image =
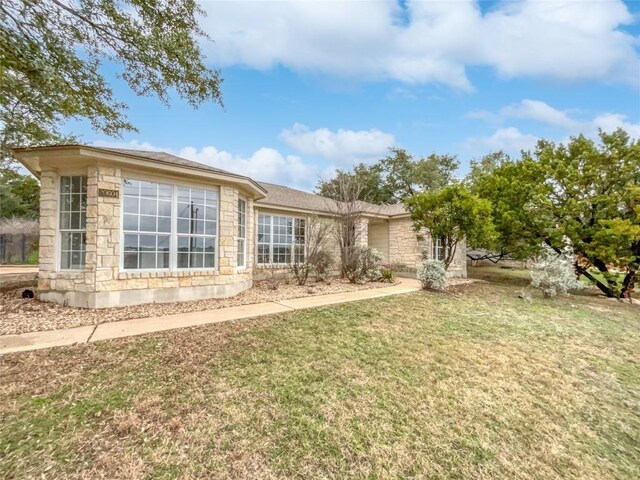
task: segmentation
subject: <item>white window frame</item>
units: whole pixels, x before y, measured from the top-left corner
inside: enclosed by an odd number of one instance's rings
[[[306,249],[307,221],[305,217],[267,213],[258,213],[256,220],[256,240],[255,261],[258,266],[267,266],[271,265],[286,266],[291,264],[295,257],[296,246],[300,244],[296,244],[296,221],[304,221],[304,234],[303,249]],[[277,217],[292,221],[291,243],[274,243],[274,218]],[[274,246],[287,246],[291,247],[290,258],[290,263],[273,263]],[[259,234],[260,216],[270,217],[269,227],[269,243],[259,242]],[[260,245],[269,245],[269,262],[259,262],[259,255]],[[303,250],[303,255],[306,255],[306,251]]]
[[[70,174],[68,175],[60,175],[57,180],[57,199],[56,226],[57,224],[55,256],[56,271],[65,272],[81,272],[86,270],[86,224],[87,190],[88,176],[85,174]],[[80,210],[77,211],[69,210],[68,214],[77,213],[82,214],[84,211],[85,219],[85,223],[84,228],[62,228],[61,220],[61,216],[63,212],[62,197],[62,190],[63,178],[69,178],[72,185],[74,177],[79,177],[84,180],[85,188],[85,208],[83,212],[82,207],[82,201],[80,204]],[[79,251],[85,254],[85,259],[82,266],[78,268],[66,268],[62,266],[63,250],[63,235],[67,233],[72,234],[77,233],[84,234],[84,250]],[[73,253],[74,249],[68,252]],[[75,194],[72,191],[71,195]]]
[[[218,271],[220,251],[219,246],[220,214],[220,187],[202,186],[179,183],[169,183],[160,179],[156,179],[142,178],[125,174],[122,178],[121,188],[120,229],[119,271],[125,273],[175,272],[188,271]],[[171,226],[169,234],[170,239],[169,246],[169,268],[124,269],[124,240],[125,236],[124,221],[124,180],[133,180],[152,183],[168,185],[172,188],[171,201]],[[214,240],[215,250],[214,263],[214,267],[178,268],[178,237],[183,236],[187,237],[192,236],[200,236],[197,234],[178,234],[178,187],[211,191],[216,193],[216,226]],[[166,235],[165,232],[131,232],[133,234]]]
[[[448,254],[448,246],[443,246],[442,238],[432,238],[432,259],[441,261],[445,260]],[[441,257],[439,252],[441,252]]]
[[[247,202],[245,198],[239,197],[237,204],[237,213],[238,225],[236,246],[237,250],[236,255],[236,267],[240,270],[246,268],[247,262],[247,222]],[[242,252],[242,263],[239,262],[239,253]],[[239,248],[240,242],[242,243],[242,249]]]

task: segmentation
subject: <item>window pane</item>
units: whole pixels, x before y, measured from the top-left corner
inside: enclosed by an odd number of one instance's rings
[[[71,189],[71,177],[65,176],[60,179],[61,180],[60,184],[61,188],[61,193],[70,193]]]
[[[61,269],[70,269],[71,267],[71,253],[67,251],[62,251],[61,254]]]
[[[164,253],[158,253],[157,258],[157,268],[169,268],[169,255],[168,251]]]
[[[214,268],[215,264],[215,255],[211,254],[205,254],[204,261],[204,267],[207,268]]]
[[[137,269],[138,267],[138,254],[133,252],[125,252],[124,255],[124,268],[127,269]]]
[[[160,184],[158,186],[158,198],[166,200],[171,201],[172,197],[172,185]]]
[[[206,252],[213,253],[215,250],[215,238],[205,238],[204,243],[204,248]]]
[[[154,216],[140,216],[140,225],[139,230],[142,231],[155,232],[156,230],[156,217]]]
[[[138,217],[139,216],[135,215],[124,214],[123,219],[123,226],[124,230],[137,231],[138,229]]]
[[[139,194],[139,188],[140,182],[136,180],[126,179],[123,180],[124,188],[124,194],[127,195],[133,195],[137,197]]]
[[[188,188],[182,187],[178,187],[178,201],[181,202],[189,203],[190,201],[190,189]]]
[[[157,231],[160,232],[165,233],[169,233],[171,230],[171,218],[169,217],[159,217],[158,220],[158,226]]]
[[[72,182],[71,191],[74,193],[81,193],[81,186],[82,180],[81,182],[81,177],[75,176],[73,177],[72,178]]]
[[[212,236],[216,235],[216,223],[214,222],[206,222],[205,225],[205,234],[208,235],[212,235]]]
[[[191,189],[191,200],[192,202],[204,205],[205,201],[205,192],[204,190],[196,189]]]
[[[140,201],[140,213],[147,215],[157,215],[157,199],[152,199],[142,198]]]
[[[188,262],[189,258],[189,254],[187,253],[178,253],[178,268],[187,268],[189,267]]]
[[[156,249],[156,236],[154,235],[140,235],[140,251],[155,251]]]
[[[203,259],[204,255],[200,253],[191,253],[190,258],[190,268],[202,268],[203,266]]]
[[[158,215],[170,217],[171,215],[171,203],[170,201],[160,200],[158,203]]]
[[[160,252],[169,252],[170,244],[170,237],[168,236],[158,236],[157,239],[157,250]]]
[[[190,205],[187,203],[178,203],[178,217],[181,218],[190,218]]]
[[[217,210],[215,207],[211,207],[207,206],[205,212],[205,216],[207,220],[216,220],[217,218]]]
[[[140,196],[150,198],[157,198],[158,190],[158,184],[149,182],[140,182]]]
[[[142,252],[144,253],[140,253],[140,268],[143,269],[155,269],[156,265],[155,261],[156,255],[155,253],[146,253]]]
[[[127,233],[124,237],[124,250],[127,251],[137,251],[138,249],[138,235],[128,234]]]
[[[126,196],[124,199],[124,213],[130,213],[135,214],[139,213],[139,202],[138,198],[130,197]]]

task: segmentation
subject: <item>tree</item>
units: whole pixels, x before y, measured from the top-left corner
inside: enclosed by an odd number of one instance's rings
[[[61,134],[60,125],[67,119],[87,119],[95,130],[114,136],[136,128],[125,117],[126,106],[114,98],[113,92],[100,70],[105,60],[121,66],[120,75],[137,95],[157,96],[166,105],[172,90],[194,107],[211,100],[221,104],[220,73],[205,66],[199,42],[206,35],[198,26],[197,17],[204,13],[195,0],[54,0],[48,1],[6,0],[0,3],[0,43],[3,53],[0,62],[0,145],[3,163],[11,162],[11,147],[74,141],[74,137]]]
[[[427,230],[432,238],[442,238],[445,253],[444,264],[447,269],[454,258],[458,245],[464,241],[472,247],[489,244],[494,240],[495,232],[491,215],[491,203],[471,193],[464,185],[455,184],[434,192],[425,192],[406,199],[405,203],[410,212],[415,231],[422,235]]]
[[[435,191],[451,183],[455,171],[459,165],[455,156],[433,154],[416,160],[403,149],[393,147],[390,152],[393,154],[380,161],[384,176],[385,186],[389,196],[398,201],[426,191]]]
[[[387,204],[393,202],[393,198],[385,187],[380,163],[369,165],[361,163],[353,167],[353,171],[337,170],[335,176],[331,179],[319,182],[316,188],[316,192],[320,195],[328,198],[332,198],[341,191],[340,186],[341,183],[352,181],[363,186],[360,190],[358,200],[367,201],[377,204]]]
[[[570,139],[567,145],[541,140],[533,153],[524,153],[520,161],[505,160],[493,170],[475,175],[471,182],[473,192],[491,202],[498,237],[497,244],[517,257],[522,258],[539,253],[543,242],[559,253],[568,242],[579,259],[575,266],[576,273],[585,276],[609,297],[621,298],[630,296],[640,268],[640,141],[631,139],[625,131],[619,129],[612,133],[599,132],[599,144],[581,135]],[[592,273],[593,267],[600,272],[597,276]]]
[[[337,184],[349,177],[355,182],[362,185],[360,200],[382,205],[396,203],[406,198],[425,191],[434,191],[451,183],[454,177],[454,173],[458,166],[458,162],[454,156],[432,154],[426,157],[416,160],[403,149],[393,147],[390,155],[372,165],[360,164],[354,167],[353,171],[338,170],[334,178],[326,181],[320,181],[315,190],[322,196],[330,197],[339,188]]]
[[[619,129],[612,133],[599,132],[600,145],[582,135],[570,139],[567,145],[540,140],[534,155],[544,175],[547,195],[538,197],[542,211],[546,212],[551,224],[545,242],[558,251],[565,238],[570,241],[575,253],[584,259],[587,264],[576,263],[577,273],[584,275],[609,297],[630,297],[640,266],[640,141],[631,139],[625,131]],[[595,267],[601,274],[601,280],[590,273],[590,267]]]
[[[543,173],[539,165],[530,158],[525,158],[520,161],[513,160],[500,151],[487,155],[471,163],[471,171],[466,180],[466,185],[475,194],[490,201],[492,208],[492,216],[497,234],[491,244],[480,245],[494,253],[493,257],[498,259],[506,257],[521,260],[527,259],[540,253],[543,241],[551,223],[549,216],[540,206],[540,200],[546,197]]]
[[[34,218],[38,218],[39,210],[39,202],[40,186],[36,179],[29,175],[23,175],[18,172],[8,168],[0,168],[0,218],[23,217]]]
[[[363,206],[361,202],[364,196],[363,191],[364,186],[353,176],[345,175],[336,178],[330,185],[328,198],[329,206],[334,222],[334,235],[340,251],[340,264],[341,276],[345,277],[350,266],[354,264],[354,255],[358,255],[358,246],[367,226],[362,221],[362,214]]]

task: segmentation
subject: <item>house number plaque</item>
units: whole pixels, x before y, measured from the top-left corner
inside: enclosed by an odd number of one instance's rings
[[[118,198],[119,196],[119,191],[114,189],[98,189],[98,196],[103,197]]]

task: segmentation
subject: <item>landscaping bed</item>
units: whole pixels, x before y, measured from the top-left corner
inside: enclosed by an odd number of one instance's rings
[[[329,282],[310,282],[303,287],[293,283],[278,282],[276,290],[273,286],[273,282],[268,280],[254,282],[253,287],[233,297],[169,303],[159,303],[109,308],[95,310],[64,306],[21,297],[22,289],[11,290],[0,293],[0,335],[7,335],[68,328],[132,319],[217,309],[228,307],[326,294],[341,293],[373,288],[388,287],[391,283],[373,282],[362,284],[353,284],[341,279],[333,279]]]

